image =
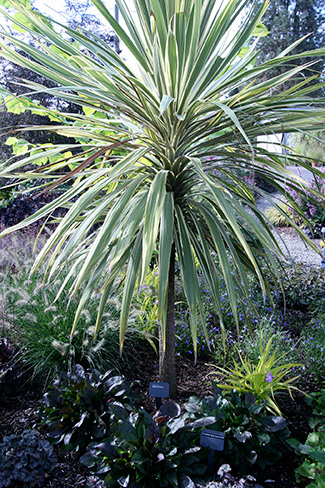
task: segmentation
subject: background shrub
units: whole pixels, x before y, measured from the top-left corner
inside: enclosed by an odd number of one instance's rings
[[[303,211],[305,216],[312,228],[311,232],[306,229],[311,238],[321,238],[322,236],[321,230],[325,223],[325,211],[324,202],[322,197],[316,197],[309,191],[299,194],[296,191],[289,188],[288,192]],[[316,176],[310,180],[309,184],[310,190],[316,190],[324,196],[325,192],[325,181],[321,178]],[[324,172],[325,168],[318,168]]]
[[[32,193],[15,193],[8,199],[0,201],[0,224],[6,228],[17,224],[43,207],[48,203],[49,203],[59,196],[57,193],[43,194],[34,197]],[[39,229],[45,222],[44,218],[32,224],[32,227]],[[66,209],[61,209],[53,214],[52,217],[62,216],[66,213]],[[51,227],[51,219],[46,223]]]
[[[290,209],[286,203],[280,202],[278,205],[283,212],[283,213],[277,208],[273,207],[266,209],[265,215],[272,225],[279,227],[287,227],[291,225],[290,222],[286,216],[286,215],[296,223],[299,223],[299,220],[294,212]]]

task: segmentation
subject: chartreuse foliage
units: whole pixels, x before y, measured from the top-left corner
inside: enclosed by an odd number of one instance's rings
[[[282,391],[288,391],[291,396],[292,390],[299,390],[292,384],[299,376],[291,377],[287,375],[296,367],[303,366],[299,363],[283,363],[284,354],[280,354],[277,348],[272,354],[271,351],[272,341],[273,337],[271,337],[264,349],[262,343],[262,334],[260,340],[260,355],[257,364],[249,360],[247,356],[243,359],[238,349],[238,359],[233,359],[233,367],[223,368],[216,366],[216,372],[221,372],[224,376],[224,383],[217,386],[230,391],[234,389],[242,393],[251,393],[256,397],[256,401],[260,403],[266,401],[268,405],[267,408],[278,416],[282,414],[275,400],[274,395]]]
[[[306,66],[290,68],[296,56],[291,54],[299,40],[273,59],[255,67],[256,41],[264,32],[260,22],[269,2],[252,1],[247,10],[248,0],[229,0],[217,3],[213,0],[168,0],[164,2],[135,0],[132,12],[126,0],[115,0],[126,28],[119,25],[101,0],[91,0],[130,53],[127,60],[119,56],[103,41],[94,34],[71,30],[26,7],[18,0],[10,2],[19,15],[12,15],[3,8],[2,13],[17,27],[33,39],[33,45],[5,32],[0,44],[2,56],[47,78],[57,85],[50,89],[29,81],[23,81],[31,92],[39,90],[85,107],[83,114],[65,114],[63,123],[55,110],[56,125],[31,128],[51,131],[78,140],[77,145],[54,145],[38,154],[35,150],[0,166],[0,176],[6,178],[43,179],[48,190],[68,181],[72,184],[62,195],[19,225],[5,231],[1,235],[23,227],[62,206],[70,209],[36,259],[34,269],[53,251],[47,275],[50,279],[68,265],[79,271],[68,291],[71,296],[84,286],[72,333],[76,328],[81,312],[94,288],[99,287],[101,296],[96,327],[96,334],[115,278],[125,272],[120,324],[120,342],[123,347],[132,295],[145,277],[153,252],[159,250],[159,291],[158,317],[161,327],[161,361],[174,346],[174,324],[172,282],[168,271],[176,252],[190,316],[194,351],[196,355],[198,315],[203,313],[196,263],[198,262],[222,323],[217,271],[212,252],[220,264],[231,308],[237,321],[236,284],[244,295],[250,295],[246,270],[255,273],[265,294],[266,288],[261,261],[266,260],[270,268],[277,274],[275,254],[280,251],[263,215],[256,207],[254,192],[238,175],[238,170],[244,169],[270,183],[281,193],[285,193],[282,183],[300,192],[305,183],[286,169],[287,164],[307,165],[302,157],[272,153],[256,142],[258,137],[273,133],[315,130],[323,128],[325,118],[322,98],[315,107],[311,97],[313,89],[304,78],[293,88],[280,92],[279,88],[288,80],[296,79]],[[44,159],[47,154],[60,158],[22,174],[21,169]],[[272,68],[287,65],[287,72],[264,81],[264,77]],[[324,55],[324,48],[313,52],[300,53],[299,58]],[[287,195],[291,207],[299,212],[299,206]],[[89,233],[97,223],[100,230]],[[67,164],[75,166],[70,172],[66,170]],[[207,336],[203,319],[201,324]],[[302,236],[302,231],[292,222]]]

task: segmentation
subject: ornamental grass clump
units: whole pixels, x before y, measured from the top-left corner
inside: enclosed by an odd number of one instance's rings
[[[275,400],[274,396],[280,392],[287,391],[292,398],[292,391],[301,391],[296,387],[291,384],[300,376],[289,377],[291,372],[297,367],[304,366],[300,363],[288,363],[282,364],[282,360],[286,354],[279,354],[277,349],[271,355],[271,349],[273,337],[270,338],[265,348],[263,348],[261,335],[260,342],[260,358],[257,364],[249,360],[247,356],[243,359],[237,348],[238,361],[233,357],[233,367],[223,368],[216,366],[216,371],[209,374],[214,374],[221,373],[224,377],[224,383],[217,384],[220,388],[231,391],[234,389],[242,393],[252,393],[255,397],[257,402],[267,401],[267,409],[277,415],[282,416],[280,409]]]
[[[129,318],[128,340],[121,359],[119,352],[119,321],[121,304],[118,291],[112,289],[112,297],[108,300],[101,329],[95,342],[93,337],[97,313],[98,300],[95,291],[81,314],[79,328],[71,339],[70,335],[71,329],[78,307],[78,296],[69,301],[67,297],[61,296],[57,298],[60,289],[69,275],[66,269],[53,282],[43,283],[43,277],[48,261],[44,262],[34,274],[30,276],[33,260],[33,248],[35,237],[24,232],[4,238],[0,243],[0,281],[2,285],[0,291],[0,314],[1,320],[0,337],[9,337],[14,347],[20,352],[15,359],[19,368],[28,373],[28,381],[35,381],[44,386],[54,381],[61,371],[72,371],[76,363],[104,370],[114,368],[118,370],[130,364],[130,359],[141,353],[147,346],[144,335],[134,326],[139,316],[133,308]],[[44,236],[39,239],[44,243]]]
[[[291,225],[292,219],[295,223],[299,223],[300,219],[288,206],[285,202],[281,202],[275,207],[268,208],[265,212],[265,216],[267,217],[271,224],[277,227],[287,227]]]

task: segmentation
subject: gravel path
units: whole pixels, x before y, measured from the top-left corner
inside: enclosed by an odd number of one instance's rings
[[[319,249],[319,253],[315,252],[313,249],[306,245],[299,235],[296,230],[290,227],[276,228],[278,229],[274,233],[281,248],[288,259],[296,263],[300,263],[312,267],[321,267],[322,249],[320,245],[320,239],[312,239],[315,246]],[[271,206],[269,202],[263,198],[259,198],[257,201],[258,208],[264,212]],[[281,193],[275,193],[272,197],[276,200],[281,197]]]
[[[301,263],[307,266],[314,267],[321,267],[322,249],[320,245],[320,239],[313,239],[313,242],[319,250],[319,254],[314,251],[313,249],[306,245],[298,234],[295,229],[289,228],[278,228],[278,235],[275,231],[274,233],[281,248],[284,252],[287,257],[296,263]]]

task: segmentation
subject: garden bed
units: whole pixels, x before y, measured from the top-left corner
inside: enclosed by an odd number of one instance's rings
[[[36,429],[46,438],[46,427],[41,424],[37,411],[39,407],[42,392],[34,388],[34,392],[27,388],[19,396],[19,392],[0,408],[0,413],[2,421],[0,425],[0,440],[4,435],[20,434],[26,429]],[[78,453],[72,452],[63,454],[58,451],[58,463],[54,470],[47,475],[44,487],[49,488],[91,487],[99,486],[86,467],[80,464]],[[211,372],[212,367],[203,361],[198,361],[196,367],[191,359],[178,358],[177,367],[179,382],[178,396],[176,400],[182,406],[189,397],[194,395],[202,398],[207,395],[211,395],[213,391],[207,375]],[[278,463],[263,470],[251,473],[263,488],[297,488],[294,471],[298,464],[295,454],[288,452]],[[303,443],[309,431],[308,420],[312,410],[306,405],[303,395],[297,394],[292,400],[289,395],[285,394],[279,397],[279,403],[284,415],[287,419],[291,435]],[[157,380],[157,370],[152,368],[153,362],[146,357],[142,364],[138,364],[137,372],[137,378],[131,378],[139,380],[137,390],[143,398],[143,403],[147,411],[153,411],[155,407],[154,401],[148,397],[148,381]],[[199,487],[208,486],[212,488],[217,485],[213,478],[208,482],[197,481]],[[299,483],[299,488],[303,488],[307,483]],[[259,486],[254,483],[245,486]],[[126,375],[130,375],[130,371],[126,370]],[[237,480],[241,479],[237,475]]]

